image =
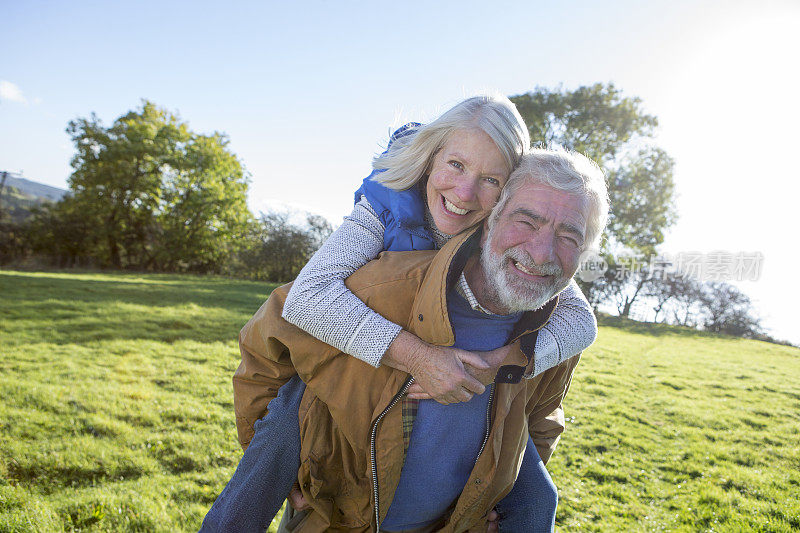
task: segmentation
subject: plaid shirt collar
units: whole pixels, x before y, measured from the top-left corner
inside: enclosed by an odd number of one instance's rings
[[[455,286],[455,290],[463,297],[466,299],[472,309],[489,315],[498,316],[485,308],[480,304],[469,286],[463,271],[462,272]]]

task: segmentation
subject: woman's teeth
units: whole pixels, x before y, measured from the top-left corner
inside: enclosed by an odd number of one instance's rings
[[[444,203],[446,210],[459,215],[463,215],[467,214],[470,210],[459,208],[444,197]]]

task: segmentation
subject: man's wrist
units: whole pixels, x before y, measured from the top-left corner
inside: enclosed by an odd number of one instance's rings
[[[395,339],[389,346],[381,361],[384,364],[410,374],[414,376],[418,366],[419,352],[419,347],[414,345],[422,342],[413,335],[402,329]]]

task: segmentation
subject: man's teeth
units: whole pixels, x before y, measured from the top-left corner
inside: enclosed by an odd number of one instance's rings
[[[463,215],[467,214],[470,210],[459,208],[445,198],[444,201],[445,206],[447,210],[454,213],[459,215]]]
[[[515,261],[514,263],[515,267],[519,269],[521,271],[530,275],[541,275],[536,273],[529,270],[520,263]]]

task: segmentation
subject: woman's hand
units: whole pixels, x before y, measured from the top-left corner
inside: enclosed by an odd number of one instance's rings
[[[289,494],[288,500],[291,505],[296,511],[300,511],[305,510],[310,508],[310,506],[300,490],[296,483],[295,484]]]
[[[471,352],[454,348],[434,346],[426,343],[407,331],[401,332],[384,355],[382,363],[409,373],[414,377],[415,383],[409,390],[410,398],[433,399],[440,403],[445,404],[467,401],[475,394],[482,394],[486,388],[473,374],[490,370],[490,365],[481,356]]]
[[[497,533],[499,530],[499,516],[497,512],[493,509],[488,513],[486,525],[487,525],[487,533]]]
[[[459,360],[464,364],[464,370],[482,384],[487,385],[493,382],[499,368],[508,355],[511,346],[504,346],[488,352],[471,352],[450,348],[441,348],[445,350],[456,350],[456,358],[468,353],[470,357]],[[415,383],[409,388],[408,393],[409,397],[415,399],[436,399],[423,387]],[[483,364],[479,366],[471,363],[478,360]],[[463,401],[468,401],[472,396],[470,397]]]

